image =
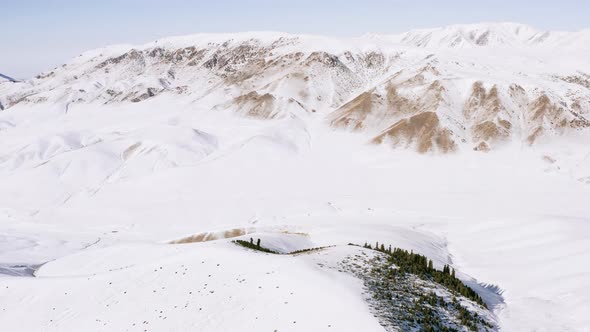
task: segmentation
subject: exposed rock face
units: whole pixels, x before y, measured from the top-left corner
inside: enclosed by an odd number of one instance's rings
[[[267,119],[271,119],[277,116],[277,112],[274,108],[275,101],[275,97],[269,94],[259,95],[257,92],[253,91],[245,95],[240,96],[234,99],[234,103],[238,106],[238,111],[242,111],[247,115],[259,118]]]
[[[342,106],[338,111],[332,114],[333,119],[331,122],[332,126],[343,128],[351,128],[355,130],[359,130],[363,128],[364,124],[369,116],[373,114],[374,110],[374,104],[384,103],[382,97],[371,92],[364,92],[351,101]]]
[[[471,94],[465,104],[463,112],[466,120],[469,125],[473,141],[478,142],[482,150],[487,150],[494,143],[500,142],[508,139],[511,135],[512,124],[506,117],[510,116],[506,109],[502,103],[499,95],[498,86],[494,85],[488,92],[485,88],[483,82],[477,80],[473,85]]]
[[[388,142],[395,146],[408,146],[415,145],[418,153],[424,153],[436,150],[445,153],[455,150],[456,145],[452,137],[452,133],[447,128],[441,128],[439,119],[436,113],[432,112],[425,112],[399,121],[387,129],[381,134],[371,141],[379,145],[384,142]]]
[[[339,128],[346,128],[357,131],[364,130],[371,132],[377,131],[382,132],[371,142],[381,144],[387,136],[392,141],[394,146],[401,146],[402,141],[408,142],[407,146],[414,147],[420,152],[433,151],[432,146],[428,142],[436,136],[435,142],[437,147],[440,142],[439,151],[449,152],[455,149],[450,129],[446,134],[432,135],[432,124],[439,125],[439,120],[436,112],[445,101],[446,90],[438,80],[429,83],[424,79],[423,72],[405,79],[398,73],[393,78],[383,85],[361,94],[329,115],[329,120],[332,126]],[[414,92],[406,97],[407,90]],[[407,128],[408,123],[413,129]],[[417,137],[421,135],[427,135],[424,137]],[[422,142],[414,146],[416,142]]]
[[[590,121],[584,116],[574,110],[565,108],[567,106],[558,104],[552,101],[546,94],[542,95],[530,102],[528,106],[526,119],[528,128],[528,132],[527,140],[529,144],[533,144],[541,136],[546,132],[553,134],[562,134],[571,129],[585,129],[590,128]],[[577,105],[574,103],[572,108],[576,109]]]
[[[492,87],[489,92],[485,89],[481,81],[476,81],[473,86],[471,95],[467,101],[464,110],[464,114],[467,119],[478,118],[487,118],[492,117],[502,111],[503,107],[499,99],[497,86]]]
[[[30,103],[101,103],[140,103],[163,96],[174,96],[216,110],[224,110],[259,119],[277,119],[288,115],[321,117],[333,128],[365,133],[373,143],[389,142],[421,152],[451,152],[466,144],[468,149],[489,150],[516,139],[534,145],[540,138],[566,134],[572,130],[587,130],[590,126],[590,76],[580,71],[574,74],[547,74],[543,72],[531,72],[524,76],[522,67],[506,68],[506,64],[478,63],[480,57],[467,57],[462,53],[439,52],[427,49],[436,36],[428,31],[399,36],[401,44],[412,45],[416,49],[398,48],[370,39],[332,45],[328,39],[280,34],[272,35],[200,36],[193,39],[165,40],[130,49],[104,49],[86,54],[29,82],[8,84],[0,83],[0,108],[6,109]],[[440,41],[454,45],[473,45],[483,48],[501,41],[506,36],[484,29],[466,33],[461,30],[452,35],[456,40],[441,37]],[[525,32],[509,29],[503,32],[518,35]],[[510,69],[515,74],[505,74]]]
[[[473,148],[474,151],[487,152],[488,152],[491,150],[486,142],[480,142],[478,145]]]

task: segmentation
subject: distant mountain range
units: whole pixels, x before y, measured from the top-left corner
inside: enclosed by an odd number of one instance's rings
[[[367,133],[369,142],[413,149],[419,152],[450,152],[463,148],[486,151],[515,139],[531,146],[539,140],[590,128],[590,31],[570,32],[542,32],[525,25],[510,23],[491,24],[457,25],[437,29],[417,30],[397,35],[369,35],[348,39],[266,32],[227,34],[205,34],[161,39],[141,46],[114,46],[87,52],[53,71],[44,73],[25,85],[0,87],[0,102],[7,109],[17,105],[60,102],[70,104],[97,103],[101,104],[134,103],[166,95],[173,95],[210,105],[211,111],[226,110],[261,119],[272,119],[292,115],[301,117],[309,115],[324,120],[328,126]]]
[[[406,45],[425,48],[445,48],[500,47],[544,47],[574,49],[586,48],[590,50],[590,30],[583,30],[576,32],[544,31],[537,30],[527,25],[515,23],[480,23],[482,24],[452,25],[440,28],[414,30],[394,36],[380,36],[386,40],[395,41]]]
[[[19,81],[13,78],[8,76],[1,73],[0,74],[0,79],[2,79],[7,80],[11,82],[17,82]],[[1,80],[0,81],[1,83]]]

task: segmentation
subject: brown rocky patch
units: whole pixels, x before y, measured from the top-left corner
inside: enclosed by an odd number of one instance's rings
[[[351,101],[341,107],[333,113],[334,118],[331,122],[331,126],[339,128],[351,128],[354,130],[359,130],[363,128],[364,121],[373,109],[373,104],[375,96],[372,91],[362,93]]]
[[[441,74],[439,70],[434,66],[430,63],[427,64],[427,65],[422,68],[421,67],[420,74],[429,73],[436,76],[440,76]]]
[[[488,92],[481,81],[476,81],[472,87],[472,92],[464,107],[464,115],[467,120],[475,119],[484,120],[488,120],[501,112],[504,108],[499,98],[498,87],[494,85]]]
[[[251,229],[241,228],[237,228],[224,231],[214,232],[206,232],[189,236],[187,237],[176,240],[170,242],[170,244],[183,244],[203,242],[211,241],[215,240],[233,238],[247,234],[251,233],[255,230]]]
[[[308,66],[314,63],[320,63],[326,66],[331,68],[340,67],[346,67],[339,59],[336,55],[325,52],[316,51],[311,53],[303,63]]]
[[[385,97],[381,94],[377,93],[375,89],[364,92],[332,113],[329,118],[332,126],[338,128],[350,128],[353,130],[359,130],[366,129],[372,125],[377,126],[400,117],[415,114],[421,111],[435,111],[442,98],[442,92],[445,89],[434,83],[428,88],[424,95],[411,100],[398,93],[398,87],[389,82],[385,87]]]
[[[583,87],[590,90],[590,79],[586,77],[578,76],[573,75],[573,76],[562,77],[558,77],[563,81],[571,84],[575,84]]]
[[[371,141],[376,144],[381,144],[386,141],[390,141],[395,146],[402,144],[411,145],[415,144],[416,148],[419,153],[424,153],[432,151],[436,148],[443,153],[450,152],[456,149],[456,145],[452,137],[450,130],[440,127],[440,122],[436,113],[432,112],[424,112],[399,121],[387,129],[381,134]]]
[[[473,140],[478,141],[490,141],[504,138],[508,138],[510,134],[508,130],[510,127],[507,128],[503,126],[499,126],[495,123],[491,121],[486,121],[472,127]]]
[[[529,124],[529,128],[533,128],[526,140],[532,145],[540,135],[547,129],[551,129],[558,133],[563,132],[566,128],[576,126],[575,119],[584,119],[582,118],[576,117],[576,113],[572,111],[567,111],[561,106],[552,102],[552,100],[545,94],[544,93],[528,105],[527,116]],[[571,121],[573,117],[574,121]]]
[[[543,117],[549,116],[550,117],[556,117],[557,113],[557,107],[551,103],[550,99],[547,95],[543,94],[531,103],[530,107],[530,111],[532,114],[531,121],[539,120]]]
[[[385,57],[383,53],[377,52],[371,52],[367,54],[363,57],[364,63],[367,68],[375,68],[383,66],[385,62]]]
[[[512,124],[509,121],[505,120],[499,120],[498,122],[500,126],[502,126],[504,129],[509,130],[512,128]]]
[[[485,142],[481,142],[473,148],[474,151],[485,152],[489,152],[490,150],[490,149],[489,145]]]
[[[263,94],[259,94],[255,91],[240,96],[234,99],[233,104],[238,105],[238,112],[250,116],[257,118],[266,119],[270,119],[274,118],[278,115],[275,108],[275,104],[276,98],[272,95],[267,93]]]
[[[138,103],[150,98],[151,98],[159,94],[165,90],[163,89],[159,89],[151,87],[146,89],[144,93],[139,94],[138,92],[133,92],[129,94],[122,99],[122,101],[129,100],[134,103]]]
[[[137,50],[133,49],[128,52],[116,57],[108,59],[97,65],[97,68],[100,69],[106,67],[110,65],[114,65],[119,64],[123,62],[136,62],[144,65],[145,61],[141,52]]]
[[[542,127],[538,127],[533,130],[533,132],[527,138],[527,143],[528,141],[529,145],[533,145],[534,143],[537,139],[543,132],[543,128]]]
[[[418,101],[413,101],[405,97],[400,95],[397,88],[392,84],[388,84],[385,89],[386,89],[386,93],[387,109],[395,113],[408,114],[412,114],[416,112],[420,109],[420,105]]]

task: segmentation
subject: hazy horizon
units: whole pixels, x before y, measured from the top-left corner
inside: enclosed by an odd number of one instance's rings
[[[0,29],[11,32],[2,36],[0,58],[0,73],[17,78],[28,78],[66,62],[83,51],[115,44],[142,44],[161,37],[199,33],[226,33],[246,31],[276,31],[300,34],[316,34],[343,37],[359,36],[368,33],[394,34],[414,29],[431,28],[456,24],[472,24],[486,22],[510,22],[526,24],[540,30],[556,30],[577,31],[587,27],[585,15],[590,9],[590,4],[575,0],[553,1],[521,1],[515,4],[511,1],[499,0],[490,5],[461,0],[448,2],[425,0],[410,3],[403,1],[368,0],[360,7],[351,1],[325,1],[318,3],[308,0],[293,3],[264,0],[246,2],[234,0],[219,1],[215,3],[183,0],[171,0],[164,5],[156,1],[129,0],[124,2],[108,0],[97,3],[81,3],[71,0],[56,0],[50,1],[26,0],[17,2],[0,4],[0,9],[4,14]]]

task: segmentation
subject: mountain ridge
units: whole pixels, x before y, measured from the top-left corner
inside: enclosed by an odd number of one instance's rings
[[[383,42],[414,47],[453,47],[458,46],[451,43],[441,45],[419,44],[413,43],[410,37],[425,34],[438,34],[440,39],[450,39],[454,34],[461,33],[465,36],[472,34],[482,37],[488,34],[497,35],[501,33],[508,35],[519,36],[520,45],[512,43],[505,45],[498,43],[468,43],[460,46],[480,47],[484,46],[493,47],[502,46],[513,47],[518,46],[523,47],[538,46],[557,47],[561,46],[556,42],[555,38],[581,38],[581,36],[590,36],[590,28],[582,29],[575,31],[541,30],[525,24],[510,22],[485,22],[472,24],[456,24],[431,28],[412,29],[402,33],[367,33],[360,36],[341,37],[318,34],[304,34],[275,31],[257,31],[210,33],[202,33],[165,37],[146,43],[134,46],[135,48],[150,47],[157,43],[171,44],[187,42],[192,43],[202,40],[236,39],[240,40],[256,38],[262,40],[274,40],[280,38],[296,38],[309,39],[365,42],[364,39],[379,39]]]
[[[511,32],[518,36],[524,34],[529,37],[537,37],[536,42],[522,45],[505,45],[510,47],[519,46],[532,46],[541,45],[548,38],[539,38],[547,34],[562,37],[582,35],[590,35],[590,28],[573,31],[545,30],[539,30],[529,25],[512,22],[485,22],[470,24],[456,24],[431,28],[412,29],[401,33],[368,33],[358,36],[336,36],[317,34],[306,34],[267,30],[256,31],[218,32],[197,33],[193,34],[171,36],[157,39],[146,43],[136,45],[124,44],[112,46],[121,46],[137,48],[152,47],[156,44],[176,44],[181,47],[184,42],[193,43],[201,41],[217,41],[221,39],[230,40],[236,40],[255,39],[271,41],[281,38],[294,38],[328,40],[335,40],[347,42],[353,41],[360,42],[377,38],[381,38],[383,42],[413,46],[427,47],[432,45],[417,45],[405,39],[410,36],[426,33],[443,33],[451,34],[457,32],[468,34],[478,31],[494,33],[505,32]],[[499,46],[496,44],[473,44],[469,46]],[[524,38],[522,42],[529,41],[532,38]],[[549,47],[559,46],[550,43]],[[451,48],[454,45],[446,45]]]
[[[4,79],[10,82],[17,82],[19,81],[13,78],[8,76],[1,73],[0,74],[0,78]]]
[[[212,111],[228,111],[259,119],[275,119],[289,115],[318,118],[332,127],[365,133],[368,142],[414,149],[419,152],[449,152],[468,147],[481,151],[487,151],[508,141],[517,140],[530,145],[542,140],[590,127],[590,75],[583,70],[590,65],[584,56],[590,53],[582,48],[572,53],[556,54],[553,49],[535,47],[542,44],[557,47],[553,35],[541,38],[538,31],[525,25],[505,24],[456,25],[437,29],[417,30],[389,38],[372,36],[348,39],[269,32],[249,32],[237,34],[204,34],[160,39],[137,47],[121,45],[86,52],[69,63],[17,86],[0,86],[0,102],[6,110],[20,104],[59,103],[66,105],[94,103],[104,104],[136,103],[162,95],[171,95],[208,105]],[[517,40],[525,44],[514,47]]]

